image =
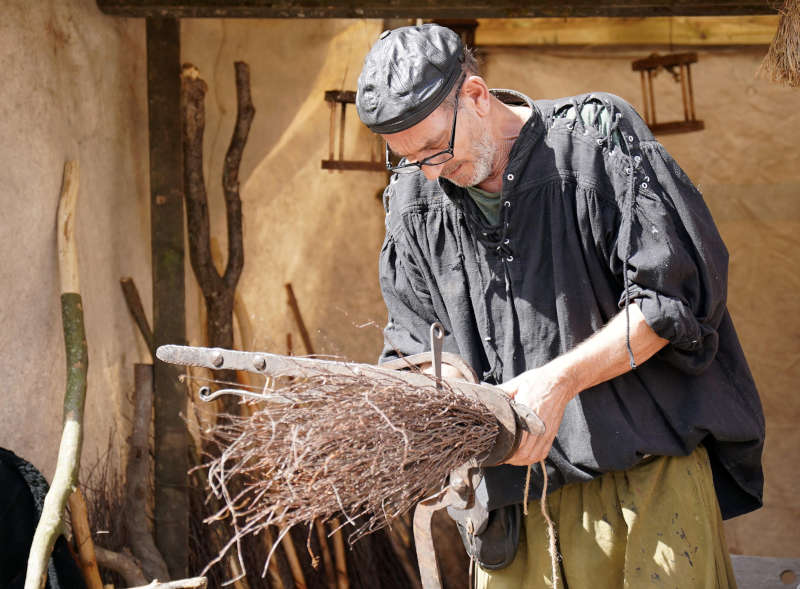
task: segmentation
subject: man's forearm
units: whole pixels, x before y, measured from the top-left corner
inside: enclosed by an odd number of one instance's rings
[[[525,431],[516,453],[506,461],[511,464],[527,465],[540,461],[547,456],[560,425],[567,403],[582,391],[631,370],[630,359],[626,345],[627,333],[626,315],[624,311],[612,319],[609,323],[577,347],[542,366],[525,372],[499,386],[517,401],[526,405],[535,411],[545,425],[545,433],[539,436],[529,435]],[[667,343],[648,326],[639,307],[634,304],[629,307],[630,317],[630,344],[637,364],[647,360]]]
[[[552,361],[556,366],[565,373],[572,386],[573,396],[586,389],[625,373],[631,369],[630,358],[626,343],[627,326],[624,309],[605,326],[575,348]],[[669,341],[657,335],[647,323],[639,307],[635,303],[630,305],[630,343],[636,365],[641,364],[667,344]]]

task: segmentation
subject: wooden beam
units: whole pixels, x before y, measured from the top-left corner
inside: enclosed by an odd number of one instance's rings
[[[403,2],[379,0],[104,0],[97,0],[98,7],[107,14],[134,17],[194,18],[199,17],[224,18],[240,17],[249,18],[412,18],[442,19],[465,18],[598,17],[691,16],[774,14],[778,11],[771,0],[592,0],[572,0],[565,2],[554,2],[550,0],[497,0],[493,2],[482,0],[408,0]]]
[[[669,45],[698,46],[749,45],[770,45],[778,26],[779,15],[751,15],[747,16],[686,16],[639,18],[559,18],[524,19],[480,19],[476,32],[476,46],[556,46],[579,45]]]
[[[150,161],[152,274],[153,292],[153,333],[155,346],[186,341],[182,161],[180,103],[180,39],[179,22],[174,19],[148,18],[146,23]],[[179,378],[183,371],[157,360],[154,365],[155,457],[155,530],[156,544],[164,556],[172,579],[186,577],[188,572],[189,501],[187,492],[188,446],[190,442],[187,429],[182,417],[186,415],[186,390]]]

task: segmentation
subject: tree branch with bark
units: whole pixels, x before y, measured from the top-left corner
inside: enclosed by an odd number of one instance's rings
[[[222,181],[226,211],[228,241],[227,264],[221,275],[214,264],[211,246],[209,210],[203,170],[203,137],[205,126],[205,110],[204,101],[208,86],[200,77],[197,68],[190,64],[184,64],[181,76],[181,100],[184,152],[184,183],[189,234],[190,261],[205,301],[207,312],[208,344],[213,347],[233,348],[233,314],[236,288],[243,268],[244,256],[242,225],[242,207],[239,188],[239,170],[243,152],[255,112],[252,102],[250,88],[249,66],[243,62],[236,62],[237,117],[233,134],[226,154]],[[235,374],[218,370],[218,379],[235,382]],[[230,399],[224,405],[226,412],[237,414],[236,400]]]

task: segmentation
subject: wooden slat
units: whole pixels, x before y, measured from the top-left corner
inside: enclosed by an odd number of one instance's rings
[[[696,52],[687,52],[685,53],[672,53],[665,55],[657,55],[637,60],[632,63],[632,71],[638,71],[652,69],[656,69],[659,67],[666,67],[683,64],[690,64],[698,62],[698,57]]]
[[[387,172],[384,162],[358,161],[336,160],[322,160],[321,165],[322,169],[333,170],[358,171],[364,171]]]
[[[744,589],[785,589],[797,586],[800,581],[800,558],[778,558],[735,555],[731,555],[731,560],[738,586]]]
[[[654,135],[664,135],[703,130],[705,127],[703,121],[689,120],[691,121],[679,121],[659,123],[655,123],[649,126]]]
[[[431,19],[476,18],[573,17],[624,17],[681,15],[688,16],[713,15],[773,14],[778,11],[771,0],[644,0],[573,0],[566,2],[554,2],[550,0],[497,0],[489,3],[484,0],[409,0],[402,2],[389,2],[382,0],[242,0],[238,2],[227,0],[97,0],[99,8],[107,14],[138,17],[167,17],[180,18],[191,17],[332,18],[427,18]]]
[[[153,332],[155,345],[186,341],[185,317],[183,174],[180,104],[180,41],[179,22],[174,19],[148,19],[146,24],[150,160],[152,277],[153,289]],[[188,538],[189,532],[187,482],[189,438],[183,417],[186,413],[186,390],[178,380],[183,370],[156,360],[154,367],[155,460],[155,537],[173,578],[186,578],[188,570]]]
[[[476,34],[476,45],[483,46],[492,45],[515,46],[544,45],[552,46],[569,45],[686,45],[695,46],[746,45],[768,45],[776,33],[779,17],[775,15],[758,15],[754,16],[718,16],[630,18],[573,18],[511,19],[480,19]]]

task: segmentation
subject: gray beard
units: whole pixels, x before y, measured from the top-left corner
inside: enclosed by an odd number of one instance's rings
[[[485,128],[482,134],[478,141],[474,144],[475,156],[472,175],[465,180],[450,180],[455,184],[462,187],[466,187],[475,186],[486,180],[491,174],[496,152],[489,130]]]

